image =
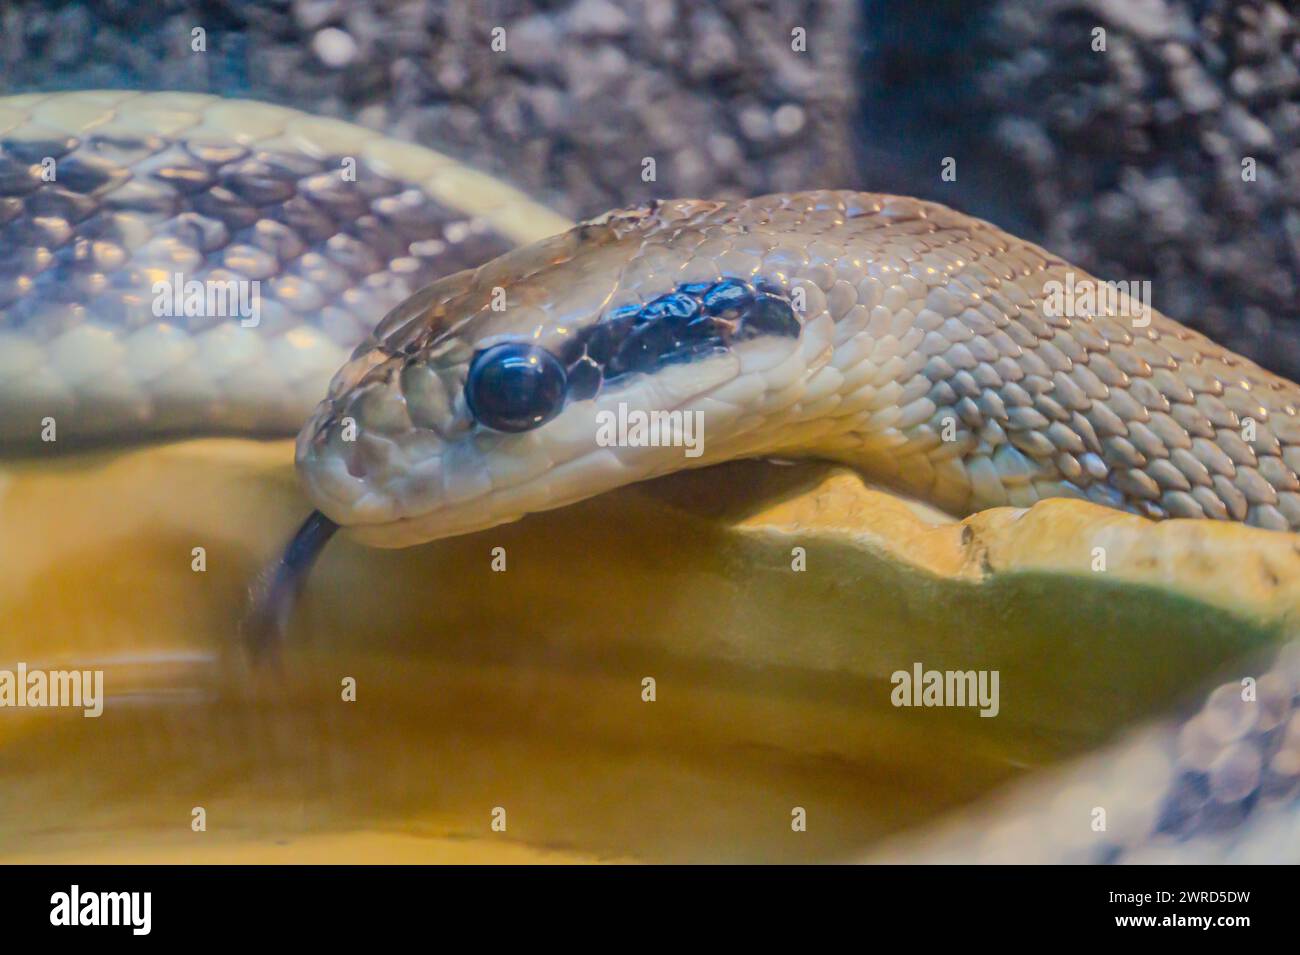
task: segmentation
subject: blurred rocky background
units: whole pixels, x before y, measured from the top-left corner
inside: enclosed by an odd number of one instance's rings
[[[1106,279],[1151,279],[1155,306],[1281,374],[1300,379],[1300,53],[1300,4],[1238,0],[1006,0],[984,3],[938,1],[925,4],[867,3],[866,30],[872,46],[864,60],[863,181],[883,190],[919,193],[985,216]],[[943,156],[957,158],[957,182],[937,182]],[[1254,181],[1242,180],[1245,159],[1253,160]],[[1094,50],[1097,28],[1104,30],[1105,50]]]
[[[343,117],[444,150],[511,181],[570,215],[583,216],[652,196],[749,194],[800,187],[847,186],[911,193],[945,201],[1025,235],[1106,279],[1152,279],[1156,306],[1281,373],[1300,376],[1300,3],[1248,0],[868,0],[858,3],[812,0],[260,0],[235,2],[10,0],[0,13],[0,91],[96,87],[198,90],[253,97]],[[191,52],[191,30],[205,29],[207,52]],[[655,182],[641,180],[644,158],[656,159]],[[948,156],[956,162],[955,182],[939,175]],[[1254,181],[1242,181],[1242,159],[1253,159]],[[504,29],[505,51],[491,49],[495,28]],[[1098,27],[1105,31],[1105,50],[1094,49]]]

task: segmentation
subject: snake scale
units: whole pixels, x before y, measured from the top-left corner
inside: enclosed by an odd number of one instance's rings
[[[53,422],[62,446],[198,433],[298,434],[297,466],[309,498],[324,515],[370,545],[398,547],[483,528],[676,470],[750,456],[815,457],[849,463],[870,478],[956,514],[1068,495],[1152,517],[1209,518],[1300,531],[1300,388],[1125,296],[1086,295],[1060,308],[1050,290],[1100,289],[1102,283],[1035,245],[931,201],[850,191],[811,191],[732,201],[672,200],[614,212],[574,227],[502,185],[431,151],[292,110],[191,94],[90,93],[32,94],[0,100],[0,437],[9,452],[30,452]],[[686,456],[680,443],[603,442],[598,422],[640,413],[699,416],[700,454]],[[194,280],[201,287],[256,287],[257,315],[217,313],[174,292]]]

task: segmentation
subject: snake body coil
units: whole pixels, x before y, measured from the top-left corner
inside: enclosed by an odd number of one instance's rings
[[[432,151],[397,142],[356,126],[279,107],[196,94],[101,91],[0,97],[0,396],[0,442],[11,447],[40,443],[43,420],[54,419],[59,443],[131,440],[150,435],[214,432],[270,435],[294,433],[322,392],[329,377],[385,311],[428,282],[568,225],[521,195]],[[256,304],[256,316],[242,314],[239,305]]]

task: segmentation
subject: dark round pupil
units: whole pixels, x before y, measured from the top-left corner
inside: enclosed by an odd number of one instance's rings
[[[465,392],[469,409],[479,423],[498,431],[519,432],[535,428],[556,415],[563,405],[566,388],[566,372],[556,357],[541,347],[519,343],[503,343],[486,349],[474,357],[469,368]]]

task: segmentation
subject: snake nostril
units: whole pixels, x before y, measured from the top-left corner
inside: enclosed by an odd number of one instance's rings
[[[366,479],[368,472],[364,456],[359,452],[358,443],[354,441],[349,443],[343,458],[348,474],[355,478]]]
[[[361,453],[357,421],[347,413],[332,411],[309,426],[311,436],[305,449],[300,443],[299,463],[314,469],[330,461],[342,463],[348,475],[358,479],[364,479],[368,472],[364,458]]]

